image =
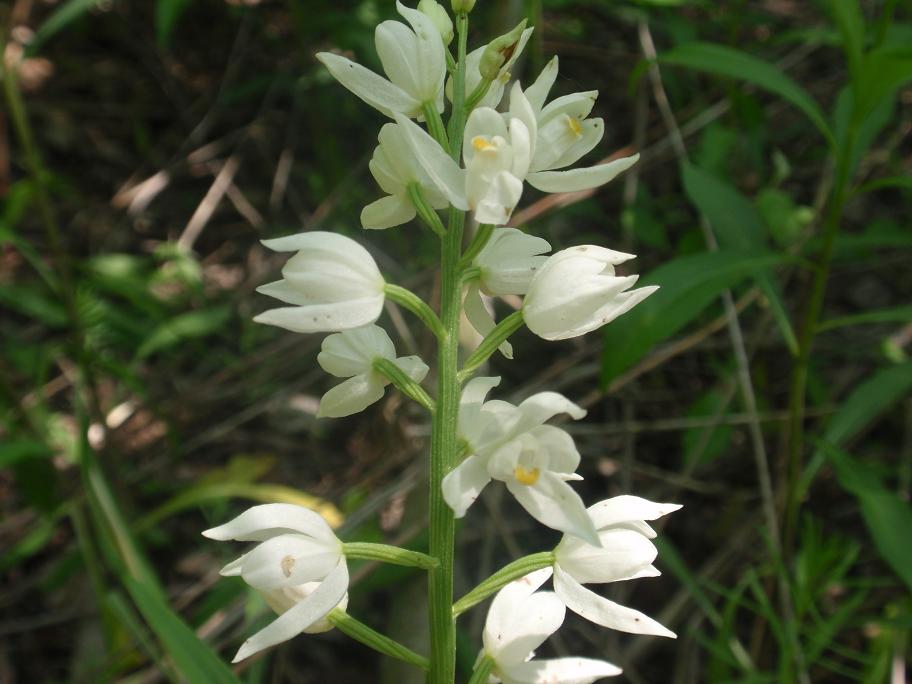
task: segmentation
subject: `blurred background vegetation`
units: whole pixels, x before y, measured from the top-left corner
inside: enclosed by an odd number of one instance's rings
[[[321,339],[251,324],[251,316],[270,305],[253,288],[272,278],[282,262],[259,245],[259,239],[317,228],[342,232],[366,244],[390,279],[433,298],[437,239],[416,225],[366,235],[357,225],[360,208],[380,195],[366,167],[383,118],[333,83],[312,54],[335,48],[376,69],[372,28],[395,13],[393,0],[9,0],[0,7],[4,62],[0,146],[0,682],[420,682],[339,633],[302,637],[233,668],[225,665],[241,640],[271,616],[238,578],[221,579],[216,571],[233,554],[198,535],[254,502],[287,501],[318,507],[348,540],[381,540],[423,548],[427,419],[395,393],[353,419],[315,420],[318,398],[333,382],[314,363]],[[677,642],[598,631],[575,617],[543,651],[605,657],[624,667],[628,682],[905,682],[912,613],[912,362],[912,180],[912,7],[896,0],[479,0],[470,25],[475,46],[529,15],[537,30],[516,75],[528,84],[552,53],[561,58],[556,95],[597,88],[607,134],[591,159],[641,152],[641,164],[604,190],[543,198],[528,187],[515,223],[561,247],[587,241],[638,254],[634,269],[663,290],[599,334],[551,345],[523,332],[514,339],[516,362],[493,359],[489,373],[504,375],[500,397],[516,399],[545,388],[563,392],[589,409],[588,419],[569,426],[583,455],[581,492],[588,503],[624,492],[686,504],[661,529],[659,567],[665,575],[609,588],[609,596],[652,614],[680,634]],[[557,540],[492,487],[461,525],[457,587],[463,591],[517,555],[546,548]],[[422,649],[422,577],[413,571],[354,564],[350,611],[368,623]],[[432,340],[390,308],[383,320],[403,354],[431,355]],[[460,666],[467,673],[478,651],[483,606],[459,620]],[[496,302],[502,314],[518,302]]]

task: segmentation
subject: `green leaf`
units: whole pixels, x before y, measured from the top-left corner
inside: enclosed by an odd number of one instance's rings
[[[745,249],[764,251],[768,245],[762,220],[752,203],[734,188],[713,175],[685,162],[682,166],[682,177],[685,191],[691,201],[708,220],[723,249]],[[763,291],[781,334],[792,355],[796,355],[798,350],[797,339],[788,316],[779,285],[769,272],[761,271],[756,274],[758,287]]]
[[[850,73],[854,84],[860,86],[861,70],[863,55],[865,27],[858,0],[830,0],[830,6],[842,40],[843,48],[845,50]]]
[[[146,622],[155,634],[181,674],[184,681],[192,683],[221,684],[241,684],[239,680],[217,654],[205,643],[198,638],[193,630],[173,611],[157,591],[131,577],[124,576],[123,583]]]
[[[137,352],[137,359],[143,359],[154,353],[174,346],[188,339],[205,336],[213,333],[222,327],[230,317],[231,311],[228,306],[219,306],[208,309],[188,312],[177,316],[157,327],[140,347]]]
[[[912,528],[912,507],[885,487],[875,469],[825,441],[821,446],[834,466],[839,484],[848,492],[856,497],[861,509],[862,516],[880,554],[912,591],[912,547],[907,536]]]
[[[157,0],[155,11],[155,18],[156,40],[160,48],[168,48],[171,36],[176,25],[177,21],[189,5],[189,0]]]
[[[28,54],[34,54],[45,41],[65,27],[92,9],[102,4],[103,0],[68,0],[53,12],[39,28],[30,42],[28,48]]]
[[[896,90],[912,80],[912,49],[906,48],[880,48],[872,51],[865,56],[861,69],[860,81],[856,90],[857,98],[853,121],[859,122],[863,120],[886,98],[892,97]]]
[[[804,89],[774,65],[745,53],[725,46],[710,43],[694,42],[681,45],[659,57],[659,62],[691,68],[722,76],[726,76],[755,85],[780,96],[801,110],[825,137],[831,146],[835,145],[833,134],[819,105]]]
[[[661,289],[614,322],[605,327],[603,362],[601,380],[605,387],[621,373],[646,355],[654,345],[668,338],[683,328],[701,313],[726,290],[761,271],[793,261],[790,257],[762,251],[720,250],[721,251],[680,257],[663,265],[642,279],[639,283],[659,285]]]
[[[830,319],[821,323],[817,328],[818,333],[841,327],[857,325],[898,322],[912,321],[912,305],[905,305],[891,308],[869,311],[854,315]]]
[[[37,440],[25,439],[8,439],[8,441],[0,442],[0,469],[7,468],[19,461],[26,459],[37,457],[46,457],[52,454],[51,449],[45,444]]]
[[[856,387],[842,403],[838,410],[828,421],[822,438],[823,442],[836,447],[840,447],[866,429],[882,414],[912,391],[912,362],[910,362],[880,370]],[[826,458],[824,449],[818,449],[809,462],[803,477],[802,486],[806,490]]]

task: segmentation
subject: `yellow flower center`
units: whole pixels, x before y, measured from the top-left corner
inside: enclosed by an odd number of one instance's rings
[[[476,151],[482,152],[495,150],[497,147],[483,136],[476,136],[472,139],[471,143],[473,147]]]
[[[513,472],[515,479],[521,484],[528,486],[534,485],[540,477],[540,469],[538,468],[527,469],[520,466],[516,466]]]
[[[582,136],[582,128],[581,124],[579,120],[573,117],[568,116],[567,121],[567,125],[571,132],[577,137]]]

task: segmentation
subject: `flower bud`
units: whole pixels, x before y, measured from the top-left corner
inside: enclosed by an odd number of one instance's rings
[[[514,29],[490,42],[484,49],[479,66],[479,70],[483,78],[488,81],[494,80],[498,75],[501,67],[508,62],[516,49],[528,21],[524,19]]]
[[[467,13],[471,12],[475,5],[476,0],[451,0],[451,4],[452,10],[456,13],[464,12]]]
[[[452,41],[454,36],[454,29],[452,21],[443,6],[442,6],[434,0],[421,0],[418,4],[417,9],[425,15],[429,17],[439,32],[445,45],[449,45]]]

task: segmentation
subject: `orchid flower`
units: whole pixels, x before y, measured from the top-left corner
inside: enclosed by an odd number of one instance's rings
[[[265,246],[275,251],[297,251],[282,268],[283,279],[257,288],[258,292],[274,297],[293,306],[268,310],[255,317],[254,321],[302,333],[339,331],[358,327],[375,322],[382,312],[384,300],[384,280],[373,258],[363,247],[353,240],[338,234],[320,231],[315,231],[263,241]]]
[[[525,294],[533,276],[548,258],[541,255],[551,249],[550,244],[544,239],[526,234],[514,228],[497,228],[492,233],[486,245],[472,262],[479,270],[479,278],[470,284],[464,302],[466,317],[478,333],[484,336],[494,328],[495,322],[482,301],[481,293],[492,295],[520,295]],[[506,358],[512,358],[512,347],[507,341],[499,347]]]
[[[623,277],[615,275],[615,266],[635,256],[592,245],[582,245],[563,250],[552,255],[536,273],[530,284],[523,305],[523,317],[529,329],[538,336],[548,340],[560,340],[579,336],[604,325],[632,308],[638,303],[657,290],[657,285],[628,290],[639,279],[636,275]]]
[[[409,24],[411,28],[400,22],[390,20],[380,23],[375,30],[375,43],[377,52],[388,80],[349,59],[333,53],[321,52],[316,55],[338,82],[366,103],[391,118],[396,112],[413,118],[422,116],[423,105],[430,104],[439,112],[443,111],[444,81],[446,74],[445,47],[440,32],[432,19],[422,12],[407,7],[397,0],[396,6],[399,13]]]
[[[503,63],[484,96],[479,101],[477,106],[494,108],[498,107],[502,99],[506,86],[512,78],[512,70],[523,51],[531,36],[534,29],[530,27],[524,29],[508,58]],[[465,92],[468,97],[479,85],[483,78],[479,69],[484,53],[488,46],[484,45],[468,53],[466,60]],[[448,92],[452,92],[452,78],[447,84]]]
[[[204,531],[202,535],[215,540],[255,541],[260,543],[252,550],[225,566],[219,573],[226,576],[240,576],[251,586],[259,591],[267,603],[280,616],[244,642],[232,662],[238,662],[264,649],[290,639],[301,633],[315,633],[329,630],[332,626],[324,619],[335,607],[346,608],[349,576],[341,542],[323,518],[312,510],[292,504],[266,504],[252,507],[226,524]]]
[[[674,638],[675,634],[651,618],[640,612],[605,599],[581,585],[588,583],[604,583],[660,575],[652,564],[658,552],[651,541],[657,534],[645,521],[657,519],[679,509],[681,505],[653,502],[634,496],[618,496],[596,503],[586,511],[597,531],[601,546],[592,546],[575,536],[565,535],[555,549],[554,590],[568,608],[588,620],[605,627],[631,633],[655,635]]]
[[[324,339],[317,361],[322,368],[330,374],[348,379],[325,393],[320,401],[318,417],[341,417],[355,414],[381,398],[390,380],[375,370],[372,365],[375,359],[384,358],[393,362],[407,375],[416,382],[422,381],[430,368],[417,356],[396,357],[394,344],[385,331],[377,325],[369,325],[364,327],[331,335]]]
[[[621,673],[621,669],[606,661],[573,657],[542,660],[534,660],[534,651],[562,625],[565,615],[565,606],[553,592],[535,591],[551,576],[551,568],[543,568],[507,585],[494,597],[488,612],[483,634],[483,648],[480,658],[487,657],[494,662],[492,682],[500,681],[506,684],[588,684],[603,677],[615,676]]]
[[[567,413],[578,420],[587,412],[556,392],[542,392],[529,397],[518,406],[502,401],[484,401],[487,392],[499,382],[499,378],[476,378],[468,383],[463,391],[459,417],[460,435],[471,452],[467,458],[445,476],[442,483],[444,498],[458,519],[463,516],[492,478],[504,482],[510,492],[530,515],[546,526],[577,536],[593,544],[598,544],[598,537],[581,499],[566,482],[583,479],[574,472],[579,464],[580,456],[569,433],[543,423],[558,413]]]

